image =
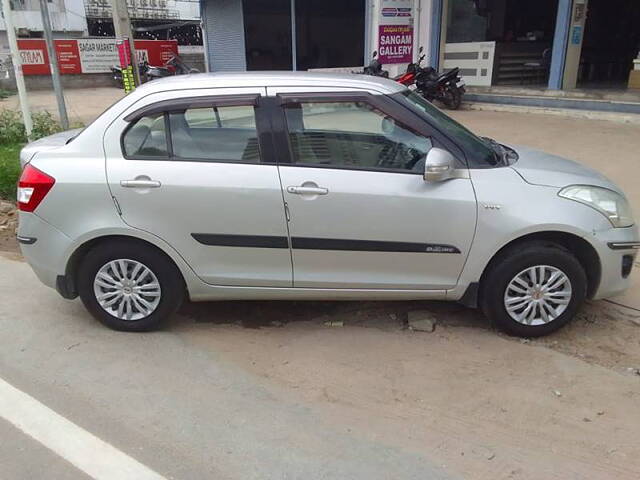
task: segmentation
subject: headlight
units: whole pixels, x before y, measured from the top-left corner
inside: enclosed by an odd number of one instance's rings
[[[608,218],[611,223],[614,227],[628,227],[634,224],[632,212],[628,202],[623,196],[616,192],[605,188],[587,185],[574,185],[563,188],[559,193],[559,196],[582,203],[591,207],[598,211]]]

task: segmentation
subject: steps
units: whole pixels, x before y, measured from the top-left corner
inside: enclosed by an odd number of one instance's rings
[[[463,101],[471,102],[490,103],[504,105],[513,105],[530,107],[564,109],[581,110],[616,113],[635,114],[640,115],[640,94],[625,92],[604,92],[560,91],[541,89],[535,89],[500,87],[483,88],[479,87],[468,87]]]

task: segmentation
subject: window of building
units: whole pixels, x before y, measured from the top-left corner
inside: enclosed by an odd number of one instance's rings
[[[350,101],[339,102],[307,102],[288,105],[286,109],[286,115],[293,158],[294,163],[345,168],[421,172],[424,168],[424,160],[432,145],[431,139],[422,135],[403,125],[391,117],[364,102]]]

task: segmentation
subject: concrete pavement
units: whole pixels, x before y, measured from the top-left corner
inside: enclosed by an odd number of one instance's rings
[[[370,438],[348,428],[324,423],[308,405],[301,404],[279,389],[221,359],[216,352],[193,347],[178,333],[169,331],[140,335],[112,332],[91,319],[80,303],[62,301],[54,291],[40,285],[26,264],[0,257],[0,338],[0,377],[74,423],[167,478],[194,479],[389,479],[450,479],[455,477],[441,472],[428,457],[428,452],[418,454],[387,445],[384,438]],[[0,432],[5,433],[0,448],[2,479],[44,478],[38,472],[48,472],[48,478],[84,478],[83,474],[32,439],[0,420]]]

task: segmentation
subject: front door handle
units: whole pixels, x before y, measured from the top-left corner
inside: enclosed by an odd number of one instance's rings
[[[314,186],[287,186],[287,192],[292,194],[305,195],[327,195],[330,191],[326,188]]]
[[[157,188],[161,187],[161,182],[149,179],[134,179],[132,180],[121,180],[120,183],[121,186],[127,188]]]

